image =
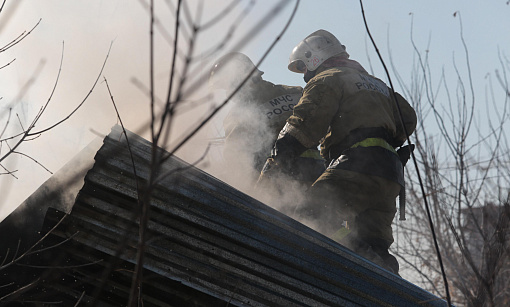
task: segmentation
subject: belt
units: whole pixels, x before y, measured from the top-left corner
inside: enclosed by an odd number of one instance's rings
[[[382,141],[374,141],[380,143],[373,145],[368,144],[373,141],[367,141],[368,146],[362,144],[361,147],[379,146],[387,149],[391,151],[397,146],[390,145],[393,144],[392,140],[385,128],[379,127],[375,128],[358,128],[351,131],[348,136],[343,139],[340,143],[333,145],[328,149],[327,156],[329,160],[333,160],[339,157],[345,149],[353,148],[355,144],[361,143],[365,144],[365,140],[370,139],[380,139],[386,141],[387,144],[382,144]]]
[[[398,155],[396,150],[385,140],[381,138],[368,138],[356,143],[349,148],[364,147],[381,147],[386,149],[392,152],[397,155]]]

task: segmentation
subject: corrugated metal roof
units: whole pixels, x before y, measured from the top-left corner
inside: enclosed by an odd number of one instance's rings
[[[365,260],[331,240],[200,170],[172,156],[163,166],[163,171],[172,173],[155,188],[152,198],[144,267],[144,306],[410,306],[446,306],[445,302],[429,293]],[[136,187],[129,153],[120,129],[116,125],[96,155],[94,167],[87,173],[84,185],[69,216],[51,208],[45,218],[45,232],[64,216],[65,218],[44,242],[47,247],[64,242],[39,254],[47,261],[58,259],[54,266],[73,265],[64,269],[52,269],[47,281],[37,284],[51,297],[67,303],[76,302],[81,296],[81,303],[99,302],[105,305],[126,305],[136,257],[138,222],[133,217],[133,210],[137,210]],[[148,179],[151,144],[135,134],[127,133],[135,158],[136,170],[140,180]]]

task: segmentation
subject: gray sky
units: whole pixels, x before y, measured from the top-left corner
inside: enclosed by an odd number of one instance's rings
[[[0,70],[0,125],[5,125],[7,111],[10,106],[19,115],[20,121],[27,125],[50,96],[57,75],[64,41],[63,69],[48,110],[37,126],[42,129],[64,117],[80,103],[89,92],[113,41],[112,48],[102,77],[83,107],[69,120],[51,132],[23,145],[20,149],[54,172],[97,136],[91,130],[105,135],[117,121],[103,78],[106,77],[127,128],[137,132],[146,123],[149,115],[148,99],[143,90],[132,82],[133,77],[147,86],[149,73],[149,15],[139,0],[47,0],[43,1],[17,0],[8,2],[0,16],[0,45],[5,45],[24,31],[30,29],[42,18],[40,25],[23,42],[0,54],[0,67],[16,58],[12,64]],[[477,100],[483,105],[488,74],[493,75],[501,66],[499,55],[509,56],[510,7],[505,0],[483,1],[444,1],[368,0],[363,2],[369,27],[388,66],[390,53],[396,69],[405,82],[411,83],[412,67],[417,60],[411,40],[411,24],[413,40],[419,52],[428,54],[431,65],[431,82],[437,86],[443,70],[455,89],[456,69],[462,74],[467,73],[466,56],[461,39],[460,15],[463,27],[463,36],[469,52],[470,67]],[[381,79],[386,80],[382,67],[366,34],[358,1],[302,0],[296,16],[287,32],[259,68],[265,72],[264,78],[275,83],[304,86],[303,76],[286,70],[288,58],[293,47],[309,34],[318,29],[330,30],[345,46],[352,57]],[[0,185],[9,187],[10,193],[0,196],[0,219],[10,212],[51,175],[27,158],[19,157],[5,163],[12,169],[18,169],[17,179],[4,175],[0,175]],[[295,3],[291,2],[240,49],[255,61],[259,59],[286,22]],[[156,36],[156,85],[158,96],[164,98],[171,54],[171,45],[158,30]],[[196,47],[196,56],[219,40],[249,1],[241,1],[240,5],[221,23],[200,35]],[[224,51],[228,51],[255,24],[274,6],[275,1],[259,0],[248,15],[238,25],[236,35]],[[156,1],[158,18],[169,35],[173,35],[173,21],[166,1]],[[183,125],[197,120],[212,105],[206,105],[201,111],[184,113],[176,133],[187,131]],[[206,0],[203,18],[206,22],[213,13],[230,1]],[[221,56],[223,51],[209,57],[201,57],[193,72],[198,74],[206,72],[212,59]],[[206,138],[221,134],[221,113],[217,117]],[[21,89],[35,75],[35,82],[20,96]],[[10,127],[19,128],[17,119],[11,119]],[[181,47],[185,51],[187,46],[183,40]],[[190,1],[192,8],[199,1]],[[200,96],[198,89],[194,96]]]

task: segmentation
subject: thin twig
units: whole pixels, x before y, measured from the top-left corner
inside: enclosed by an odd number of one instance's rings
[[[16,59],[15,57],[14,59],[9,62],[3,66],[0,67],[0,69],[2,69],[8,66],[13,63]]]
[[[17,257],[10,262],[0,267],[0,271],[18,262],[28,255],[30,255],[33,249],[43,241],[63,222],[67,215],[64,215],[48,232],[35,243],[26,251],[21,255]],[[19,245],[18,243],[18,247],[19,249]]]
[[[52,175],[54,173],[51,171],[47,168],[41,163],[37,160],[29,155],[22,152],[16,151],[12,151],[12,154],[17,154],[26,157],[34,162],[45,170]]]
[[[91,88],[85,97],[79,105],[69,114],[64,118],[58,122],[49,127],[36,132],[30,134],[40,134],[52,129],[57,126],[66,121],[77,111],[78,111],[92,93],[95,88],[95,87],[103,72],[105,67],[112,48],[113,42],[111,42],[110,46],[105,59],[96,79]]]
[[[12,41],[0,49],[0,53],[5,51],[11,48],[19,43],[23,40],[29,35],[30,35],[35,28],[39,25],[42,20],[43,19],[39,19],[39,20],[32,29],[27,32],[26,31],[21,34],[16,38]]]

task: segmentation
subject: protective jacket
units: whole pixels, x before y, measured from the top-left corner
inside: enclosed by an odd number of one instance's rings
[[[370,249],[382,260],[377,263],[394,272],[398,273],[398,261],[387,251],[393,242],[392,221],[396,212],[395,200],[403,186],[403,165],[395,148],[401,146],[406,139],[405,127],[409,135],[416,127],[416,113],[403,97],[397,94],[397,98],[403,118],[401,122],[393,94],[384,82],[366,72],[358,62],[342,57],[335,57],[329,59],[317,68],[316,74],[308,81],[301,98],[280,134],[275,146],[275,151],[283,153],[283,158],[297,154],[304,148],[311,148],[321,144],[321,155],[329,162],[329,166],[308,190],[307,200],[299,209],[298,215],[311,222],[318,231],[340,242],[365,257],[371,257]],[[346,236],[342,224],[346,220],[350,233]]]
[[[302,87],[296,86],[277,85],[261,79],[260,81],[250,84],[250,88],[241,91],[235,95],[232,108],[226,117],[223,122],[226,139],[225,140],[224,155],[229,161],[237,160],[240,152],[251,159],[249,166],[253,168],[259,172],[270,154],[272,147],[280,131],[285,124],[286,120],[292,113],[294,107],[298,102],[302,92]]]
[[[338,58],[327,62],[317,69],[317,73],[307,84],[299,103],[294,108],[293,115],[289,117],[282,133],[288,133],[298,140],[304,147],[311,148],[321,144],[321,155],[328,161],[332,162],[330,167],[350,170],[383,177],[402,184],[403,176],[403,170],[394,148],[404,144],[406,136],[392,93],[385,83],[379,79],[368,74],[358,62],[343,58]],[[414,110],[403,97],[397,94],[399,106],[403,115],[404,124],[409,134],[413,132],[416,126],[416,115]],[[348,159],[337,159],[348,150],[351,152]]]

